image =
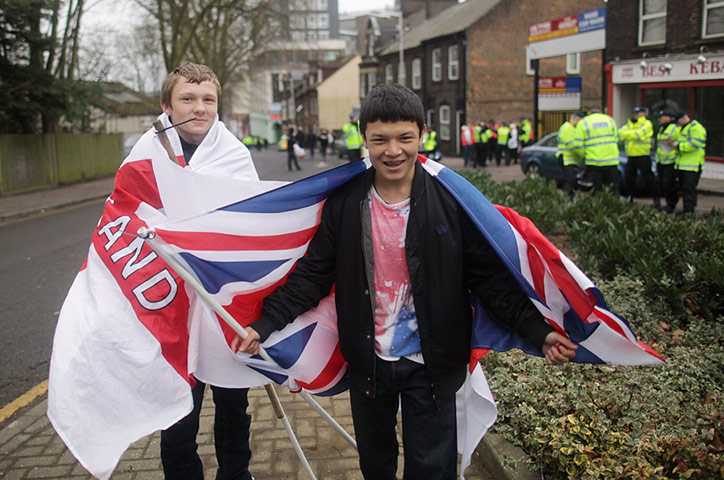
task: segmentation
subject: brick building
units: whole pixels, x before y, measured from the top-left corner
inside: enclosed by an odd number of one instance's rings
[[[468,0],[444,10],[436,16],[404,33],[405,84],[419,95],[426,110],[426,122],[436,124],[440,148],[445,155],[458,155],[460,151],[460,127],[464,124],[492,118],[505,122],[522,117],[532,118],[534,109],[534,77],[526,54],[530,26],[545,21],[583,12],[601,7],[601,0]],[[539,60],[539,75],[562,77],[576,75],[582,77],[581,104],[602,103],[604,90],[602,82],[603,50]],[[398,81],[399,47],[396,39],[377,52],[374,64],[368,64],[364,74],[386,82]],[[570,111],[561,111],[554,115],[542,114],[541,134],[556,130]],[[376,66],[374,73],[369,69]]]
[[[469,29],[467,35],[468,67],[468,85],[466,109],[468,123],[491,118],[497,121],[508,121],[522,117],[533,118],[534,108],[534,92],[535,88],[532,68],[526,56],[530,26],[543,22],[577,14],[602,7],[601,0],[548,0],[544,2],[528,0],[510,0],[496,3],[495,7]],[[603,94],[602,75],[602,50],[543,59],[539,60],[539,76],[544,77],[556,77],[581,76],[581,106],[601,103]],[[570,111],[540,113],[540,128],[536,138],[557,129]]]
[[[627,118],[636,105],[645,105],[654,113],[664,108],[686,111],[708,128],[707,160],[724,166],[724,117],[721,112],[724,107],[724,1],[663,0],[654,2],[623,0],[608,0],[606,33],[607,87],[606,96],[609,112],[619,124]]]

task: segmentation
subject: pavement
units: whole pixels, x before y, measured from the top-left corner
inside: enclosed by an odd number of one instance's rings
[[[47,417],[47,382],[44,382],[10,404],[0,409],[0,478],[5,480],[26,479],[88,479],[92,478],[67,449],[52,427]],[[301,396],[288,392],[284,387],[275,388],[292,427],[311,467],[319,479],[357,480],[362,478],[358,470],[356,452]],[[304,479],[309,478],[298,458],[281,420],[275,416],[265,388],[252,388],[249,395],[250,411],[253,417],[251,432],[252,457],[250,471],[258,479]],[[0,224],[105,198],[111,193],[114,180],[110,177],[62,187],[0,198]],[[538,478],[535,472],[530,472],[525,465],[523,451],[493,433],[487,433],[476,451],[465,477],[471,480],[524,480]],[[111,478],[115,480],[149,480],[162,478],[158,432],[134,442],[124,454]],[[214,479],[216,466],[213,442],[213,402],[208,390],[201,416],[201,425],[198,437],[199,453],[205,466],[205,478]],[[331,397],[322,397],[315,399],[351,435],[353,431],[347,393]],[[507,167],[487,167],[487,171],[498,181],[512,181],[524,178],[518,164]],[[700,191],[724,197],[724,180],[702,179],[699,185]],[[444,163],[451,168],[462,168],[462,158],[445,158]],[[305,174],[315,172],[305,166]],[[327,165],[316,165],[319,172]]]

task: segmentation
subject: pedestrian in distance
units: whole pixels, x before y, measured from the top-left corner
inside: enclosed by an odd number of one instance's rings
[[[471,125],[463,124],[461,128],[461,144],[463,153],[464,167],[468,167],[470,165],[474,165],[474,161],[473,156],[475,153],[475,145],[473,135],[473,129],[469,126]]]
[[[306,134],[306,143],[305,148],[309,149],[309,159],[313,161],[314,157],[315,149],[317,141],[317,136],[314,134],[312,129],[310,127],[310,131]]]
[[[677,156],[675,164],[675,170],[681,190],[683,205],[682,214],[693,214],[697,204],[697,186],[704,166],[707,137],[707,132],[703,125],[694,119],[685,112],[680,110],[673,114],[673,118],[679,127],[674,136],[673,146],[677,149]],[[674,209],[679,196],[677,191],[676,203],[674,201]]]
[[[588,115],[576,124],[574,150],[583,163],[586,180],[591,181],[593,188],[593,194],[600,192],[606,187],[614,194],[618,195],[620,190],[620,175],[618,169],[619,160],[618,131],[615,119],[603,113],[600,106],[594,105],[588,108]]]
[[[578,185],[578,176],[581,162],[574,152],[575,138],[575,128],[577,124],[586,114],[582,112],[574,112],[568,121],[564,122],[559,129],[558,134],[558,151],[556,155],[563,172],[563,190],[572,201],[574,198],[574,191]]]
[[[192,169],[195,164],[194,154],[212,128],[225,129],[218,119],[218,108],[221,92],[221,88],[217,77],[209,67],[192,63],[184,63],[169,73],[163,83],[161,93],[161,107],[178,134],[186,164]],[[214,435],[216,455],[218,462],[217,478],[244,480],[253,479],[248,470],[251,454],[249,442],[250,416],[246,411],[248,404],[248,388],[227,388],[211,385],[216,411],[214,422]],[[205,388],[205,384],[197,379],[192,391],[193,410],[185,417],[161,433],[161,460],[166,480],[204,480],[202,463],[197,451],[196,437],[199,429],[199,420]],[[260,180],[249,155],[247,161],[230,162],[220,158],[211,164],[203,163],[204,172],[213,175],[252,180]],[[245,148],[240,142],[238,148]],[[226,133],[222,130],[217,136]]]
[[[633,117],[628,120],[626,124],[619,129],[619,138],[624,141],[624,146],[628,157],[624,172],[625,190],[630,202],[632,202],[638,173],[640,172],[644,179],[647,192],[653,199],[653,207],[658,209],[661,207],[653,173],[651,167],[651,148],[654,135],[653,124],[647,117],[648,109],[643,106],[636,106],[633,111]]]
[[[659,125],[656,137],[656,162],[658,186],[659,194],[664,197],[665,205],[662,209],[667,212],[672,213],[677,202],[677,184],[675,170],[675,165],[678,154],[678,150],[673,146],[674,136],[679,127],[673,119],[674,113],[670,110],[661,110],[658,115],[659,119]]]
[[[327,129],[322,129],[318,138],[319,144],[319,151],[323,161],[326,160],[326,155],[329,144],[329,133]]]
[[[497,141],[498,137],[497,130],[499,126],[494,119],[490,119],[487,123],[488,130],[490,130],[486,136],[487,140],[487,164],[493,165],[492,164],[495,159],[497,147]]]
[[[298,163],[295,147],[295,145],[298,145],[298,136],[295,136],[293,128],[290,127],[288,131],[287,154],[287,162],[288,172],[293,170],[292,166],[293,164],[297,171],[303,170]]]
[[[510,160],[508,154],[508,149],[507,144],[510,133],[510,129],[507,123],[503,122],[497,129],[497,136],[496,153],[495,151],[496,158],[495,158],[497,166],[501,166],[504,157],[505,159],[505,164],[509,165]]]
[[[520,143],[520,128],[515,122],[511,122],[509,126],[510,131],[507,143],[507,148],[508,150],[507,155],[506,166],[518,163]]]
[[[535,345],[552,365],[564,363],[574,356],[577,346],[549,326],[453,196],[423,168],[416,156],[424,134],[424,111],[418,96],[405,86],[389,83],[375,86],[361,103],[360,126],[372,167],[335,190],[324,205],[320,226],[286,283],[265,299],[260,319],[248,326],[246,339],[234,338],[232,347],[251,354],[258,352],[260,342],[304,312],[314,307],[334,286],[340,347],[347,364],[350,381],[350,402],[362,474],[366,480],[391,480],[396,478],[398,447],[396,432],[397,414],[401,406],[405,464],[403,477],[433,480],[457,478],[456,418],[455,393],[464,382],[470,354],[472,312],[469,296],[471,291],[480,296],[488,309]]]

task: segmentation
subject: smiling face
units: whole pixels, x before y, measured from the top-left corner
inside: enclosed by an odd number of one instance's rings
[[[195,117],[195,120],[176,127],[178,134],[187,142],[198,145],[205,137],[215,120],[218,110],[218,97],[216,85],[211,81],[203,81],[199,83],[191,83],[181,75],[177,80],[171,92],[169,105],[161,104],[164,112],[172,119],[172,123],[177,124]]]
[[[408,121],[387,122],[376,121],[366,124],[364,138],[364,145],[368,149],[371,162],[375,170],[375,184],[378,188],[406,184],[411,185],[414,174],[414,167],[417,157],[417,151],[421,144],[424,131],[420,131],[416,122]]]

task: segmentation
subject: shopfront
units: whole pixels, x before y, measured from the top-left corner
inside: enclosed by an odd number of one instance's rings
[[[720,170],[724,179],[724,54],[706,52],[699,55],[685,55],[622,61],[609,63],[606,68],[608,84],[607,99],[611,114],[620,126],[624,124],[635,106],[643,105],[649,108],[652,113],[650,117],[656,128],[658,119],[655,113],[663,109],[684,110],[705,127],[708,134],[706,151],[707,163],[704,170],[713,174]]]

